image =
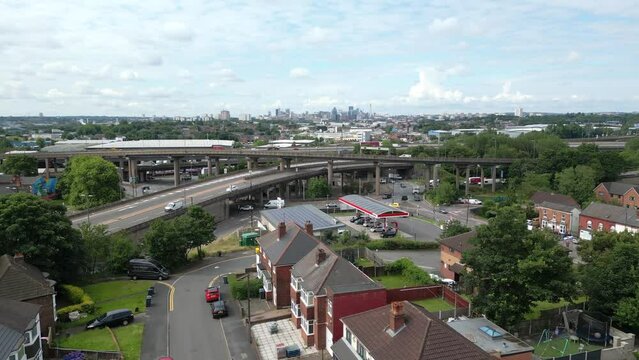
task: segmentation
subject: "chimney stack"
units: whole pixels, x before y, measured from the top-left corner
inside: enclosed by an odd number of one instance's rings
[[[316,255],[316,265],[320,265],[324,260],[326,260],[327,255],[324,249],[320,248],[318,248]]]
[[[284,222],[280,222],[278,226],[278,237],[277,239],[278,241],[285,236],[286,232],[286,225]]]
[[[405,322],[403,308],[404,305],[403,302],[391,302],[390,320],[390,324],[389,329],[395,333],[396,333],[404,326]]]
[[[19,252],[14,255],[14,262],[17,264],[23,265],[25,264],[24,255],[21,253]]]
[[[313,224],[309,221],[307,220],[305,223],[305,230],[309,235],[313,236]]]

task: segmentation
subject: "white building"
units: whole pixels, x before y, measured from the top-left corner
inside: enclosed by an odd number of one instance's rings
[[[524,115],[523,108],[521,107],[516,107],[514,113],[515,116],[518,117],[523,117]]]

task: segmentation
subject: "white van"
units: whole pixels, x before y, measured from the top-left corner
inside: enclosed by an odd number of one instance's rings
[[[285,207],[285,200],[281,199],[276,199],[278,200],[269,200],[264,206],[265,209],[274,209],[281,208]]]
[[[184,201],[182,200],[178,200],[170,202],[165,206],[164,210],[167,212],[175,211],[180,209],[184,207]]]

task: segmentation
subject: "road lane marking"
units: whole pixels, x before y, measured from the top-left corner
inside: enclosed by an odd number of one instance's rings
[[[169,300],[168,309],[171,313],[174,309],[174,299],[175,287],[171,284],[165,282],[159,281],[158,283],[165,285],[165,286],[169,287]]]
[[[227,272],[229,273],[221,274],[217,275],[211,279],[208,285],[208,287],[212,287],[215,282],[221,277],[223,276],[227,276],[233,273],[231,272]],[[218,268],[217,266],[216,268]]]
[[[232,360],[232,356],[230,351],[230,347],[228,342],[227,339],[223,325],[223,322],[221,317],[219,321],[219,322],[226,345],[227,350],[228,354],[229,357],[227,358]]]

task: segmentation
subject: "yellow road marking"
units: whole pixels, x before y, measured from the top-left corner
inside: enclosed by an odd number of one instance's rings
[[[168,309],[171,313],[174,309],[174,299],[175,287],[172,285],[168,283],[159,281],[161,282],[157,282],[164,285],[169,288],[169,302]]]

